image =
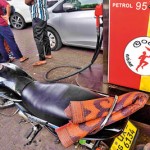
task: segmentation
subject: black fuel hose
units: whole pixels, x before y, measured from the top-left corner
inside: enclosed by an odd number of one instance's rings
[[[103,36],[103,32],[100,37],[100,29],[97,34],[97,42],[95,51],[90,63],[86,66],[82,68],[80,67],[68,65],[66,65],[55,67],[47,71],[44,75],[44,80],[51,83],[54,82],[65,79],[66,78],[73,76],[79,73],[80,73],[88,68],[94,63],[98,56],[102,46]],[[53,80],[50,80],[48,77],[49,73],[54,70],[59,68],[63,68],[61,67],[68,67],[77,69],[79,70],[68,75],[57,78]]]

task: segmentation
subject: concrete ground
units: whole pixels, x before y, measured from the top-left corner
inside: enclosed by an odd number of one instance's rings
[[[25,29],[23,30],[16,30],[12,29],[13,32],[17,43],[21,51],[25,56],[29,57],[29,60],[23,63],[18,63],[20,62],[16,59],[13,63],[19,66],[35,79],[42,82],[47,82],[43,79],[45,74],[49,69],[63,65],[73,65],[82,67],[87,65],[91,59],[93,54],[93,50],[85,49],[81,48],[69,47],[65,46],[58,51],[52,52],[53,58],[49,60],[47,60],[47,64],[42,66],[37,67],[33,67],[32,64],[37,61],[38,61],[38,55],[34,40],[33,41],[32,29],[30,25]],[[14,113],[16,109],[13,106],[12,108],[4,109],[5,110],[0,110],[0,113],[6,114],[4,115],[0,115],[0,150],[64,150],[65,148],[60,144],[56,144],[54,143],[55,139],[54,136],[45,129],[42,129],[42,132],[39,133],[31,145],[25,145],[27,141],[25,137],[26,137],[28,130],[32,129],[31,128],[31,125],[27,123],[21,122],[21,117],[17,116],[19,115],[10,116]],[[50,81],[51,80],[55,80],[54,79],[72,72],[76,70],[68,68],[62,68],[52,72],[49,76]],[[143,138],[138,139],[138,144],[144,144],[148,142],[150,142],[149,137],[146,133],[146,131],[150,129],[150,127],[146,126],[147,130],[145,131],[141,129],[143,133],[139,135],[143,137]],[[57,82],[67,83],[71,83],[76,84],[76,79],[77,75],[64,79]],[[102,53],[100,53],[95,63],[96,64],[102,64],[103,60],[102,61],[103,57]],[[74,145],[70,147],[65,150],[74,150],[75,146]],[[85,149],[81,147],[77,149]],[[9,116],[5,116],[5,115],[9,115]]]

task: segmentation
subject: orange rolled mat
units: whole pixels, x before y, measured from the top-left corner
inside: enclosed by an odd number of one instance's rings
[[[71,119],[69,123],[63,126],[56,129],[56,132],[62,144],[66,147],[68,147],[82,138],[89,134],[95,133],[95,131],[99,131],[100,127],[108,113],[113,104],[114,100],[114,97],[106,97],[104,98],[100,98],[91,100],[83,101],[71,101],[69,105],[66,109],[65,112],[67,116]],[[135,112],[143,107],[147,103],[149,96],[146,94],[142,92],[131,92],[118,96],[118,99],[114,109],[106,125],[109,125],[124,118],[129,116]]]

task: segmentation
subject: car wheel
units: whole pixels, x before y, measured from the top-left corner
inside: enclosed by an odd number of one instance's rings
[[[58,50],[62,47],[62,43],[61,39],[59,35],[52,27],[48,27],[47,29],[48,33],[48,38],[49,36],[51,50],[54,51]]]
[[[19,30],[24,28],[26,24],[24,19],[20,14],[16,13],[14,13],[14,14],[10,16],[10,23],[12,27]]]

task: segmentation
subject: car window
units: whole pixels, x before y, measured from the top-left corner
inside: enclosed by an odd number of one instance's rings
[[[96,5],[102,3],[102,0],[66,0],[66,2],[73,4],[75,6],[76,10],[82,10],[95,9]]]
[[[58,2],[58,0],[47,0],[47,7],[49,8],[54,5],[54,4]]]
[[[63,4],[66,3],[73,4],[73,8],[74,6],[73,10],[72,8],[69,10],[66,11],[76,11],[89,10],[94,10],[97,4],[99,4],[103,2],[103,0],[63,0],[58,4],[60,5],[58,5],[54,8],[52,12],[57,13],[61,13],[65,12],[64,8],[63,10]]]

